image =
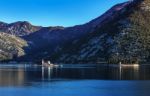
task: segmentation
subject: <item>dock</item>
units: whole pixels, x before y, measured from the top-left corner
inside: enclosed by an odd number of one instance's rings
[[[121,67],[139,67],[139,64],[121,64]]]
[[[123,64],[120,62],[119,61],[119,66],[122,67],[139,67],[139,64]]]

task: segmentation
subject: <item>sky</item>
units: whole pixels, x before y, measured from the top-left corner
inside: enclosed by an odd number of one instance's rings
[[[101,15],[109,9],[114,5],[118,3],[120,3],[128,1],[129,0],[1,0],[0,3],[0,21],[8,23],[16,22],[17,21],[27,21],[33,24],[33,25],[48,26],[65,26],[65,27],[77,25],[86,23],[95,18]]]

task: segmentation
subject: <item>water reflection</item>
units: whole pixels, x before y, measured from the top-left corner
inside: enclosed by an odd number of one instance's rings
[[[31,84],[33,82],[43,82],[52,81],[71,80],[80,80],[84,79],[93,80],[150,80],[150,66],[131,67],[114,67],[104,66],[101,66],[97,67],[75,67],[77,68],[70,67],[72,68],[66,67],[61,68],[39,67],[20,67],[16,68],[11,67],[7,68],[0,67],[0,86],[27,86]]]
[[[51,76],[53,73],[53,68],[49,67],[45,68],[47,67],[42,67],[42,80],[48,79],[46,80],[51,80]],[[57,73],[57,72],[56,71],[56,73]],[[46,77],[46,75],[47,75],[47,76]]]
[[[139,74],[138,76],[139,72],[139,66],[135,67],[120,67],[119,70],[119,75],[120,73],[119,78],[121,80],[128,80],[129,79],[130,80],[135,79],[133,80],[138,80],[139,78]]]
[[[108,74],[108,79],[111,79],[116,80],[114,79],[121,80],[139,80],[140,78],[139,74],[139,70],[146,70],[144,69],[140,69],[140,67],[108,67],[109,72],[108,70],[108,72],[109,76]],[[143,77],[142,79],[144,79]]]
[[[150,66],[136,67],[113,67],[105,66],[101,66],[99,67],[90,67],[86,68],[88,67],[82,68],[84,67],[78,68],[67,68],[69,67],[65,68],[42,68],[42,80],[47,80],[70,79],[90,79],[107,80],[149,80],[150,78],[149,74],[150,72],[149,70]]]
[[[0,69],[0,86],[19,86],[24,85],[24,84],[26,80],[25,76],[25,72],[24,69],[20,68],[16,69],[12,69],[8,68],[10,69]]]
[[[44,71],[45,73],[44,68],[46,67],[42,67],[42,80],[44,80]]]

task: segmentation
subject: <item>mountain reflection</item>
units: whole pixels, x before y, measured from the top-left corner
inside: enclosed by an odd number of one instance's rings
[[[20,86],[24,85],[25,81],[25,70],[22,68],[14,69],[8,68],[6,69],[0,69],[0,86]]]
[[[11,67],[7,68],[1,68],[0,66],[0,86],[30,86],[35,82],[51,82],[51,81],[55,82],[63,80],[80,80],[84,79],[89,80],[127,80],[149,80],[150,78],[150,69],[149,71],[150,66],[131,67],[121,67],[123,68],[118,67],[100,66],[98,67],[80,67],[76,68],[70,67],[72,68],[67,67],[57,68],[37,67],[21,67],[15,68]]]

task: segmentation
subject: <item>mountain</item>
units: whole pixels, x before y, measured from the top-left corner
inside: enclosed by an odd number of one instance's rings
[[[128,2],[127,2],[116,5],[103,15],[106,19],[104,19],[103,23],[99,24],[99,27],[95,29],[95,31],[89,33],[85,36],[76,41],[74,41],[65,46],[54,54],[54,55],[50,57],[48,58],[55,61],[53,62],[76,63],[94,63],[99,62],[106,61],[110,63],[117,63],[121,61],[121,62],[126,63],[135,63],[142,62],[140,63],[149,62],[150,58],[150,26],[149,28],[150,22],[150,1],[148,0],[133,0]]]
[[[26,41],[18,37],[11,35],[1,32],[0,33],[0,60],[14,59],[21,56],[25,55],[24,48],[28,46]]]
[[[0,22],[0,30],[6,34],[14,35],[20,38],[26,42],[28,46],[21,48],[24,52],[24,55],[16,59],[23,61],[36,61],[40,60],[44,58],[49,59],[54,62],[75,63],[94,63],[98,62],[105,61],[112,63],[117,63],[121,61],[124,63],[130,63],[145,62],[149,61],[150,57],[150,48],[149,44],[150,32],[149,24],[150,18],[149,20],[150,12],[150,0],[130,0],[130,1],[113,6],[113,7],[101,16],[85,24],[75,26],[71,27],[64,27],[60,26],[50,27],[35,26],[25,21],[21,21],[9,24]]]
[[[14,35],[19,36],[21,36],[28,35],[41,29],[41,26],[34,26],[29,23],[30,22],[24,21],[17,21],[19,22],[10,23],[10,24],[2,22],[0,22],[0,31],[3,32]]]
[[[127,3],[119,4],[113,7],[101,16],[87,23],[82,25],[78,25],[71,27],[63,27],[59,26],[53,27],[44,27],[39,30],[38,31],[31,34],[23,37],[27,42],[28,40],[30,47],[31,45],[31,49],[29,53],[28,57],[32,58],[36,58],[40,59],[44,57],[47,57],[53,54],[54,54],[65,45],[78,40],[79,39],[85,36],[89,33],[93,32],[98,28],[99,28],[110,21],[114,19],[118,14],[119,10],[120,10],[129,4],[129,2],[125,2]]]

